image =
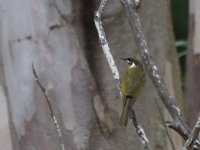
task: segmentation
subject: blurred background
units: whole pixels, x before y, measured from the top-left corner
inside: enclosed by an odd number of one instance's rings
[[[196,9],[196,7],[199,3],[194,2],[186,0],[182,1],[176,0],[178,1],[172,1],[172,15],[173,25],[176,42],[177,52],[181,70],[181,81],[184,98],[185,101],[186,113],[187,118],[190,125],[193,126],[196,121],[196,119],[198,116],[200,108],[199,95],[199,82],[198,84],[199,76],[199,60],[198,51],[199,53],[198,40],[198,25],[196,24],[199,17],[198,15],[199,13]]]
[[[52,119],[49,106],[41,90],[35,80],[32,69],[32,64],[34,65],[40,81],[44,87],[49,98],[52,108],[60,126],[63,137],[63,141],[66,150],[119,150],[144,149],[130,121],[126,129],[118,125],[120,106],[120,95],[100,44],[94,24],[94,13],[100,4],[100,0],[21,0],[15,1],[7,0],[0,2],[0,105],[0,150],[41,150],[46,149],[51,150],[60,149],[61,144]],[[191,128],[196,124],[200,109],[200,83],[199,79],[200,75],[200,41],[200,13],[199,9],[200,1],[196,0],[143,0],[138,11],[143,29],[152,57],[156,63],[165,81],[170,93],[175,99]],[[165,130],[161,115],[167,121],[172,121],[148,76],[144,89],[134,106],[137,118],[144,128],[152,148],[156,150],[168,150],[181,149],[185,141],[172,129]],[[115,0],[110,0],[105,7],[102,22],[111,51],[121,76],[122,77],[128,66],[119,58],[131,56],[140,59],[134,39],[124,10],[120,2]],[[155,102],[155,98],[159,100],[159,105]],[[166,132],[170,133],[171,142]]]

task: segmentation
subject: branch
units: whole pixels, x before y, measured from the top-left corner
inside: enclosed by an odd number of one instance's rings
[[[186,136],[188,137],[191,131],[183,116],[182,116],[178,107],[175,102],[175,101],[169,93],[163,80],[154,61],[153,61],[148,48],[147,43],[144,37],[141,26],[140,19],[137,13],[135,8],[130,5],[129,6],[128,0],[121,0],[121,2],[122,2],[127,16],[136,42],[137,47],[143,63],[148,74],[157,91],[157,92],[175,123]]]
[[[50,101],[47,95],[47,93],[45,89],[41,83],[36,72],[33,63],[32,66],[32,70],[35,77],[35,79],[37,83],[42,91],[45,97],[47,103],[50,110],[50,114],[52,119],[53,119],[54,125],[56,129],[57,135],[59,139],[61,148],[61,150],[66,150],[64,144],[64,142],[60,126],[57,120],[54,112]]]
[[[187,150],[191,149],[193,145],[199,134],[200,130],[200,113],[197,121],[189,137],[185,143],[184,148],[183,146],[183,150]]]
[[[102,24],[101,20],[101,16],[103,12],[103,8],[104,8],[107,2],[107,0],[102,0],[98,9],[96,13],[95,14],[94,22],[95,22],[96,29],[97,29],[100,42],[102,48],[108,62],[114,78],[116,82],[118,89],[120,89],[120,79],[118,70],[114,61],[113,57],[111,53],[111,51],[106,38],[105,35],[105,34]]]
[[[113,76],[116,82],[117,86],[120,92],[120,78],[119,73],[110,50],[108,43],[106,39],[104,30],[102,24],[101,20],[101,16],[103,12],[103,8],[104,8],[107,2],[107,0],[101,0],[100,6],[95,14],[95,16],[94,20],[95,24],[98,34],[101,46],[108,62],[111,70],[113,74]],[[136,131],[144,147],[144,149],[149,150],[149,142],[142,127],[137,122],[135,115],[134,110],[131,111],[132,115],[129,116],[132,121],[133,124],[136,129]],[[140,0],[139,1],[137,0],[139,6],[139,4]]]
[[[188,138],[188,136],[182,132],[182,130],[178,127],[180,126],[178,126],[172,122],[170,121],[166,121],[165,123],[167,127],[171,128],[172,129],[178,133],[178,134],[182,136],[183,139],[187,140]]]
[[[175,150],[175,147],[170,135],[166,124],[165,123],[164,117],[161,110],[160,106],[157,99],[155,98],[156,103],[161,117],[162,123],[165,129],[167,135],[171,144],[173,150]]]
[[[130,113],[130,115],[129,115],[133,125],[134,125],[135,129],[136,129],[136,133],[137,133],[142,143],[145,150],[149,150],[150,148],[149,142],[148,138],[147,138],[145,133],[143,129],[139,123],[137,121],[136,116],[134,111],[133,109]]]

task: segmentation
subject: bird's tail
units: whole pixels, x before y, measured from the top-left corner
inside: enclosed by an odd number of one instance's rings
[[[125,127],[126,125],[127,127],[128,119],[128,114],[131,107],[131,104],[130,106],[132,98],[130,97],[126,97],[123,104],[122,103],[122,108],[120,116],[119,123],[120,125]]]

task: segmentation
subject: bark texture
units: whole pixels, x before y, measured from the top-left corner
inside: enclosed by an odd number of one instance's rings
[[[197,120],[200,108],[200,98],[199,96],[200,84],[199,80],[200,76],[200,48],[199,50],[200,31],[199,27],[198,27],[200,23],[200,12],[197,6],[200,4],[199,1],[190,1],[190,7],[189,26],[188,46],[187,64],[186,81],[186,90],[187,110],[187,115],[189,123],[192,126],[194,126]]]
[[[0,130],[5,132],[6,142],[0,142],[5,146],[4,150],[41,150],[45,149],[52,150],[59,148],[59,143],[50,113],[43,94],[34,80],[31,68],[33,62],[37,73],[49,96],[64,135],[65,146],[67,150],[106,150],[117,149],[122,150],[139,149],[143,149],[133,127],[130,122],[127,128],[122,128],[118,124],[120,97],[110,70],[98,41],[93,19],[94,12],[99,4],[99,1],[93,0],[87,0],[83,1],[79,0],[35,0],[34,2],[30,0],[24,0],[16,1],[9,0],[0,2],[0,29],[1,33],[0,38],[0,61],[0,87],[0,97],[3,97],[1,102],[5,119],[0,124]],[[165,61],[170,61],[172,68],[178,72],[173,36],[171,27],[170,8],[169,0],[164,0],[158,1],[155,0],[151,1],[143,1],[140,10],[140,14],[145,35],[149,44],[152,54],[157,63],[162,74],[165,75]],[[127,67],[125,63],[120,60],[120,57],[138,56],[134,40],[130,31],[130,27],[127,20],[121,5],[119,1],[111,0],[106,7],[103,19],[103,24],[114,58],[122,76]],[[143,92],[134,106],[137,117],[146,131],[153,149],[167,149],[166,144],[166,137],[164,132],[159,126],[160,119],[155,101],[156,93],[151,82],[148,79]],[[176,97],[180,96],[179,75],[177,72],[172,78],[173,86]]]

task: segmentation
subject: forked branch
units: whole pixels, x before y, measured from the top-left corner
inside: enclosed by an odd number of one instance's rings
[[[185,143],[184,148],[182,149],[187,150],[191,149],[194,144],[194,143],[198,136],[200,131],[200,113],[197,121],[190,135],[189,136],[189,137]],[[197,148],[199,147],[194,147]],[[197,144],[199,144],[198,142]]]

